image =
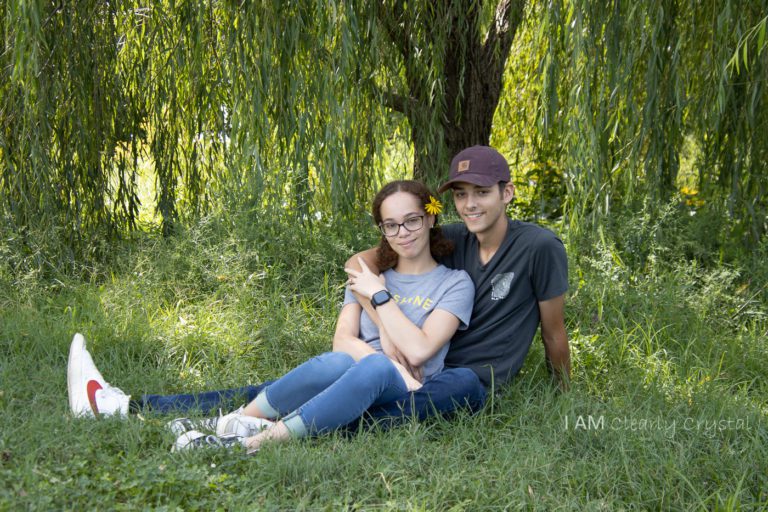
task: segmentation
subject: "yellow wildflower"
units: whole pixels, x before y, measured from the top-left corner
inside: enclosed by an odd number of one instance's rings
[[[424,206],[426,212],[431,215],[436,215],[442,212],[442,204],[437,199],[430,195],[430,202]]]

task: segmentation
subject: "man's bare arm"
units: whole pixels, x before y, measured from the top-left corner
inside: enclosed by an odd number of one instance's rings
[[[552,299],[538,302],[541,321],[541,333],[548,366],[556,377],[562,390],[568,390],[570,378],[570,351],[567,333],[565,328],[564,313],[564,294]]]
[[[344,268],[351,268],[358,271],[362,271],[358,258],[362,258],[371,271],[378,274],[382,270],[378,268],[378,262],[376,254],[377,248],[371,248],[358,253],[349,258],[345,263]]]

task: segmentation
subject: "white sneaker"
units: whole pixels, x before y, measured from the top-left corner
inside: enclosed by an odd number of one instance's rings
[[[96,416],[127,415],[130,397],[118,388],[110,385],[106,382],[93,362],[91,355],[87,350],[85,338],[81,334],[76,333],[71,343],[68,362],[67,377],[69,401],[70,409],[75,416]]]
[[[179,436],[172,447],[171,451],[176,452],[193,449],[209,448],[244,449],[241,437],[236,435],[207,435],[199,431],[191,430]]]
[[[272,426],[274,422],[264,419],[243,415],[242,407],[229,414],[199,419],[186,417],[176,418],[167,423],[166,427],[178,436],[193,431],[205,431],[214,433],[218,436],[236,435],[242,437],[249,437],[257,434],[263,430]]]
[[[242,408],[219,418],[216,424],[216,434],[220,436],[235,435],[244,438],[251,437],[272,426],[274,422],[264,419],[251,416],[243,415]]]
[[[194,418],[184,417],[176,418],[166,423],[166,427],[173,433],[178,436],[191,431],[198,431],[215,432],[219,416],[214,417],[202,418]]]

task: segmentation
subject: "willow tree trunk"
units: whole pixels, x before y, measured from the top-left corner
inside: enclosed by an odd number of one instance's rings
[[[492,2],[476,0],[455,0],[427,6],[417,13],[401,2],[379,11],[379,19],[393,44],[402,58],[407,92],[385,94],[390,106],[406,115],[409,121],[414,152],[414,178],[433,184],[445,178],[450,158],[465,147],[489,142],[494,114],[502,91],[504,67],[515,35],[524,15],[525,0],[500,0]],[[493,9],[489,24],[487,15]]]

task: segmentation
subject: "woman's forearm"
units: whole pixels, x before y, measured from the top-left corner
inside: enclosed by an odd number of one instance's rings
[[[435,354],[451,337],[460,325],[457,317],[446,311],[437,309],[432,311],[429,316],[421,327],[414,324],[402,311],[397,303],[390,294],[390,300],[379,303],[375,310],[379,320],[377,324],[380,330],[385,329],[390,339],[397,348],[407,359],[410,366],[415,367],[420,366]],[[370,301],[375,294],[387,291],[385,276],[376,276],[360,257],[357,261],[363,270],[359,271],[348,267],[344,269],[349,276],[348,283],[350,290],[363,296],[365,300]]]
[[[386,330],[387,337],[390,341],[407,360],[410,366],[415,367],[421,366],[435,354],[450,338],[458,327],[458,320],[452,315],[440,310],[433,311],[422,328],[415,325],[402,311],[393,300],[377,308],[382,330]],[[434,314],[439,318],[433,319]]]

